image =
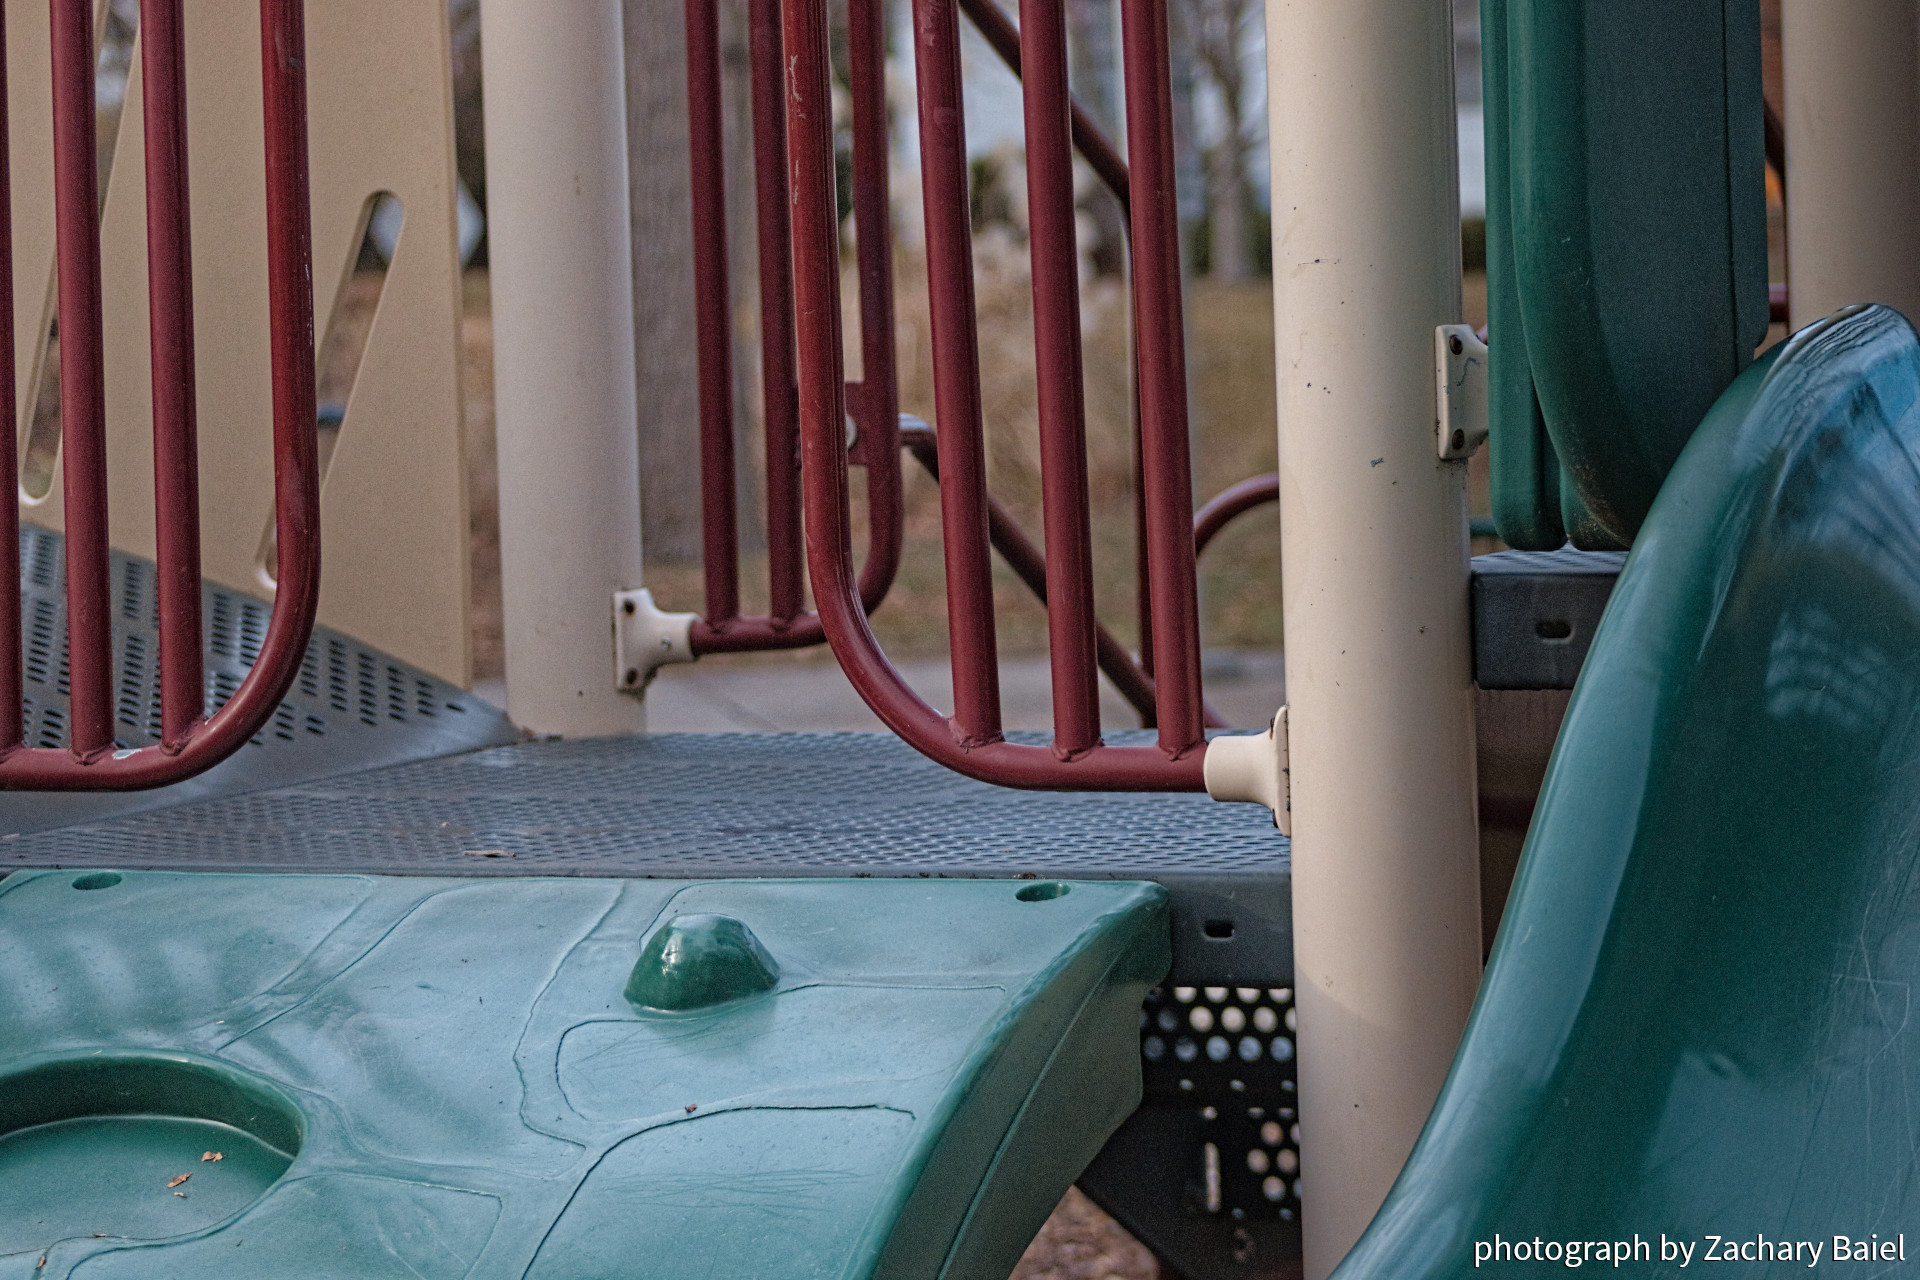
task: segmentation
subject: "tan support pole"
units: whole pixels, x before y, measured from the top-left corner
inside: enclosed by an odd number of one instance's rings
[[[1369,1222],[1408,1155],[1448,1069],[1478,985],[1481,941],[1468,604],[1468,542],[1464,462],[1441,462],[1436,452],[1435,327],[1460,320],[1461,297],[1452,34],[1449,0],[1267,0],[1273,241],[1303,1183],[1306,1280],[1325,1278]]]
[[[617,0],[555,4],[547,0],[483,0],[482,11],[507,695],[509,716],[536,733],[584,736],[636,731],[643,725],[640,703],[616,689],[612,597],[641,582],[634,336],[621,10]]]
[[[1920,5],[1914,0],[1782,0],[1782,44],[1788,167],[1787,234],[1792,326],[1797,328],[1851,303],[1885,303],[1920,324]]]

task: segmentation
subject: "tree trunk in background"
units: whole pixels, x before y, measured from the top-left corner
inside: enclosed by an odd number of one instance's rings
[[[1242,61],[1248,12],[1247,0],[1201,0],[1192,6],[1190,21],[1194,29],[1194,45],[1200,62],[1217,90],[1222,118],[1219,136],[1206,151],[1209,234],[1209,275],[1218,280],[1241,281],[1255,274],[1248,213],[1250,198],[1247,157],[1248,146],[1244,116],[1246,86]]]
[[[450,0],[449,11],[452,92],[453,96],[456,163],[458,176],[484,211],[486,200],[483,88],[481,70],[479,0]],[[484,265],[485,258],[479,258],[469,265]],[[484,239],[480,252],[484,254]]]
[[[1193,103],[1199,76],[1196,42],[1196,17],[1188,4],[1169,5],[1169,59],[1176,190],[1181,231],[1180,246],[1183,278],[1193,278],[1194,229],[1204,220],[1207,206],[1205,165],[1201,156]]]
[[[647,560],[684,563],[698,560],[700,553],[700,508],[697,374],[691,258],[690,189],[683,10],[678,0],[625,0],[624,16],[636,354],[639,400],[640,475],[643,551]]]
[[[1086,110],[1107,137],[1124,151],[1118,7],[1114,0],[1067,0],[1066,9],[1071,81],[1076,101]],[[1078,205],[1093,223],[1092,243],[1087,246],[1087,264],[1093,276],[1123,277],[1126,269],[1126,245],[1124,220],[1117,200],[1097,181],[1082,194]]]
[[[694,563],[701,557],[701,507],[697,351],[695,341],[684,7],[681,0],[624,0],[633,271],[644,556],[657,563]],[[737,4],[720,5],[731,291],[739,314],[753,314],[739,302],[754,297],[753,214],[745,21]],[[750,333],[735,325],[735,424],[743,550],[764,544],[763,526],[749,497],[752,424],[757,420],[757,356]]]

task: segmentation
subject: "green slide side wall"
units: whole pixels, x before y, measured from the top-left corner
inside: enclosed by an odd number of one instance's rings
[[[1569,709],[1498,940],[1455,1065],[1408,1165],[1338,1280],[1546,1273],[1539,1263],[1475,1261],[1475,1243],[1649,1240],[1655,1257],[1609,1274],[1692,1275],[1658,1259],[1659,1240],[1822,1241],[1905,1237],[1910,1260],[1920,1254],[1920,1046],[1912,996],[1920,981],[1920,343],[1898,313],[1873,306],[1809,327],[1742,376],[1706,418],[1653,506],[1609,607]],[[1806,1275],[1806,1261],[1757,1263],[1738,1274]]]

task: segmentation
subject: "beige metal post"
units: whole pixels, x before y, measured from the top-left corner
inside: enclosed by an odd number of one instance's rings
[[[1461,302],[1451,18],[1448,0],[1267,0],[1275,303],[1306,1278],[1326,1277],[1369,1221],[1409,1153],[1447,1071],[1475,993],[1480,967],[1478,860],[1469,635],[1465,462],[1440,462],[1436,451],[1435,326],[1459,320]]]
[[[1846,304],[1876,302],[1892,305],[1920,324],[1920,5],[1914,0],[1782,0],[1782,43],[1788,166],[1787,232],[1792,323],[1797,328]]]
[[[579,736],[635,731],[643,724],[639,702],[616,691],[612,596],[641,584],[634,336],[621,10],[615,2],[553,4],[546,0],[484,0],[482,8],[507,698],[511,719],[535,732]]]

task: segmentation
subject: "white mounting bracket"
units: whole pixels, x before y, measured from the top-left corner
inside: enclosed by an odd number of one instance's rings
[[[1266,733],[1215,737],[1208,742],[1204,763],[1204,779],[1209,796],[1218,801],[1259,803],[1271,810],[1281,834],[1291,836],[1290,790],[1290,760],[1288,740],[1288,709],[1282,705]]]
[[[657,607],[649,590],[643,588],[613,593],[613,621],[615,664],[614,679],[617,690],[639,697],[661,666],[695,661],[691,643],[691,629],[698,616],[692,613],[666,613]]]
[[[1488,348],[1467,324],[1439,325],[1435,330],[1436,438],[1439,458],[1444,461],[1466,460],[1487,439],[1489,428]]]

